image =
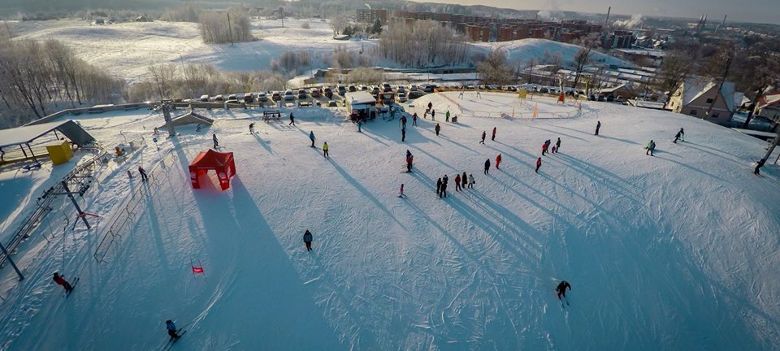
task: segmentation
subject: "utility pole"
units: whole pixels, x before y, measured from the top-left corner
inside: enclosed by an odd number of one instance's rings
[[[226,13],[227,17],[228,26],[229,34],[229,39],[231,43],[231,47],[234,44],[232,36],[232,28],[231,24],[229,11]]]
[[[717,86],[716,94],[709,106],[706,115],[702,119],[706,117],[710,117],[711,113],[716,102],[718,98],[721,94],[721,90],[724,83],[727,77],[733,57],[734,56],[730,55],[729,56],[726,63],[725,69],[721,78]]]
[[[2,252],[6,257],[8,261],[11,265],[17,274],[19,278],[19,282],[25,278],[17,266],[4,246],[0,242],[0,249]]]

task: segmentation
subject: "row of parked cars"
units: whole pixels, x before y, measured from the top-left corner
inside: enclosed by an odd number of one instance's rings
[[[415,99],[434,91],[437,85],[431,84],[419,85],[411,84],[407,86],[403,85],[399,85],[393,86],[388,83],[384,83],[380,85],[349,85],[339,84],[334,88],[327,86],[309,88],[305,88],[294,90],[290,89],[283,91],[276,91],[222,95],[203,95],[196,101],[206,102],[249,103],[263,103],[283,101],[290,102],[312,99],[321,99],[334,100],[334,95],[338,95],[344,97],[348,92],[367,91],[376,98],[381,98],[387,102],[390,100],[402,103],[411,99]],[[193,100],[184,100],[185,103]]]

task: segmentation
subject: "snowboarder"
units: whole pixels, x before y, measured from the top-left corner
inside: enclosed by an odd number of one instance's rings
[[[409,173],[412,171],[413,163],[413,156],[409,150],[407,150],[406,159],[407,169],[407,173]]]
[[[311,141],[311,147],[314,148],[315,148],[315,136],[313,132],[314,131],[310,131],[309,137]]]
[[[174,322],[171,320],[167,320],[166,323],[166,328],[167,332],[171,339],[172,340],[176,340],[176,339],[180,338],[180,336]]]
[[[295,121],[293,113],[290,113],[289,117],[289,121],[288,126],[290,125],[295,126]]]
[[[557,292],[557,296],[559,300],[567,298],[566,297],[566,289],[571,290],[571,286],[567,281],[563,280],[558,285],[555,290]]]
[[[401,132],[401,136],[402,142],[405,142],[405,138],[406,132],[405,126],[404,128],[402,128]]]
[[[491,160],[487,159],[484,164],[484,173],[486,176],[489,172],[490,165],[490,161]]]
[[[496,156],[496,163],[495,163],[497,171],[499,169],[500,169],[499,167],[502,160],[502,157],[500,153]]]
[[[416,112],[415,112],[412,117],[413,121],[413,126],[417,126],[417,122],[418,116]]]
[[[442,182],[441,178],[438,178],[437,182],[437,186],[436,191],[437,196],[441,197],[441,194]]]
[[[311,247],[313,239],[312,233],[307,229],[304,234],[303,238],[307,251],[312,251],[312,247]]]
[[[555,149],[555,153],[558,153],[560,148],[561,142],[561,141],[560,137],[558,137],[555,144],[556,148]]]
[[[497,129],[495,126],[492,131],[492,133],[491,140],[494,141],[495,141],[495,140]]]
[[[542,160],[539,156],[536,162],[536,166],[535,173],[538,173],[538,171],[542,164]]]
[[[404,186],[403,182],[400,186],[400,188],[399,197],[402,198],[406,197],[404,193]]]
[[[63,276],[59,275],[59,273],[54,271],[53,275],[53,279],[56,284],[60,285],[65,289],[66,293],[70,293],[73,289],[72,285],[66,280],[65,280]]]
[[[486,131],[483,131],[482,135],[481,136],[481,141],[478,143],[483,144],[484,144],[484,143],[486,136]]]
[[[756,163],[756,167],[754,169],[754,174],[756,175],[760,175],[760,168],[763,167],[766,161],[765,159],[761,159]]]
[[[213,139],[214,149],[218,149],[219,148],[219,144],[218,139],[215,133],[213,133]]]
[[[431,113],[432,121],[435,121],[435,110],[431,110]]]
[[[436,136],[439,136],[440,130],[441,128],[439,124],[437,123],[435,127],[435,132]]]
[[[653,153],[656,146],[656,145],[652,139],[646,146],[645,148],[646,150],[646,155],[654,156]]]
[[[327,142],[324,142],[322,149],[323,151],[323,155],[325,158],[329,158],[329,154],[328,153],[329,147]]]
[[[445,116],[445,121],[448,122],[450,121],[450,112],[451,111],[447,110]]]
[[[595,131],[595,135],[598,136],[599,134],[599,132],[601,125],[600,121],[597,121],[597,123]]]
[[[469,181],[468,188],[473,188],[473,187],[475,183],[475,179],[473,175],[474,174],[469,174]]]
[[[684,132],[682,127],[676,134],[673,143],[677,143],[677,141],[681,139],[684,135]]]
[[[142,181],[144,182],[148,182],[148,176],[145,170],[145,169],[140,166],[139,165],[138,170],[141,176]]]
[[[440,196],[446,198],[447,196],[447,194],[446,190],[448,185],[448,177],[446,174],[442,179],[441,193]]]
[[[254,123],[255,122],[249,124],[249,130],[250,134],[254,134]]]
[[[457,174],[454,180],[456,185],[456,191],[460,191],[462,190],[461,185],[461,178],[460,174]]]

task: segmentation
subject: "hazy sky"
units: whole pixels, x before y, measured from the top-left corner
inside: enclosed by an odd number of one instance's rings
[[[559,10],[601,13],[606,13],[608,6],[612,6],[613,13],[630,15],[639,14],[651,16],[698,17],[705,13],[711,21],[721,21],[724,14],[728,14],[729,20],[780,24],[780,0],[622,0],[618,1],[610,0],[415,0],[422,2],[428,2],[449,3],[467,5],[481,5],[519,9]]]

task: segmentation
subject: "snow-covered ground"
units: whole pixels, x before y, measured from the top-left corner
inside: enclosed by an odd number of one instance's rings
[[[377,40],[334,40],[332,30],[326,21],[319,19],[290,19],[285,19],[283,27],[280,20],[263,19],[254,21],[252,31],[258,41],[233,44],[204,44],[201,40],[197,23],[156,21],[147,23],[132,22],[107,25],[96,25],[80,20],[29,21],[14,23],[13,30],[19,38],[42,40],[53,38],[61,41],[73,48],[79,57],[106,70],[117,77],[134,81],[148,77],[148,66],[167,62],[178,64],[184,62],[212,64],[221,69],[231,71],[247,71],[270,70],[272,61],[287,51],[309,51],[314,67],[329,67],[331,55],[336,48],[341,47],[358,55],[362,51],[366,56],[377,44]],[[516,41],[495,43],[470,43],[470,50],[474,53],[486,54],[490,49],[499,48],[505,49],[509,59],[513,64],[524,65],[530,62],[545,63],[550,57],[559,56],[563,65],[570,65],[580,46],[541,39],[524,39]],[[593,61],[627,67],[633,66],[618,58],[594,52],[592,56]],[[394,67],[394,63],[375,59],[375,65]],[[309,29],[302,28],[303,24],[309,24]]]
[[[317,349],[405,350],[440,349],[656,350],[667,349],[773,350],[780,344],[780,256],[777,249],[780,230],[780,170],[767,165],[761,178],[752,174],[751,162],[764,152],[765,143],[723,127],[682,115],[605,103],[585,103],[575,117],[566,119],[502,118],[463,114],[458,124],[443,123],[443,110],[480,111],[484,109],[472,91],[461,100],[440,94],[425,97],[434,104],[443,132],[435,137],[430,119],[408,127],[406,143],[400,143],[399,120],[367,122],[361,134],[338,113],[323,109],[295,110],[297,126],[259,121],[259,110],[197,111],[218,119],[213,126],[197,133],[193,127],[179,128],[180,137],[160,140],[160,151],[150,141],[126,162],[106,164],[100,185],[86,194],[85,209],[103,216],[97,230],[57,233],[31,257],[17,255],[28,278],[7,292],[0,308],[0,350],[155,350],[167,341],[163,321],[171,318],[189,331],[173,348],[192,350]],[[235,152],[238,173],[228,191],[219,191],[213,180],[200,190],[192,190],[186,166],[198,152],[211,147],[211,133],[217,133],[224,151]],[[84,126],[109,148],[127,138],[150,137],[151,128],[162,123],[160,115],[141,111],[78,117]],[[91,256],[112,212],[136,189],[142,189],[142,213],[99,264]],[[68,299],[49,279],[54,269],[81,281]],[[545,156],[538,175],[533,167],[544,139],[562,138],[561,153]],[[123,174],[141,164],[152,171],[154,180],[148,188]],[[453,176],[465,171],[476,176],[475,189],[456,193]],[[572,283],[568,306],[562,306],[552,290],[561,278]],[[20,173],[0,180],[3,199],[10,189],[36,173]],[[330,144],[330,160],[309,145],[308,131]],[[449,197],[439,200],[434,190],[437,177],[450,175]],[[482,174],[482,164],[501,153],[501,169]],[[539,100],[540,113],[576,108]],[[414,173],[402,173],[406,149],[415,155]],[[314,234],[314,252],[306,252],[301,237],[307,228]],[[496,126],[497,140],[478,145],[479,134]],[[646,156],[642,146],[652,138],[658,143],[655,157]],[[2,284],[16,284],[8,266],[0,272]],[[685,143],[670,142],[680,126],[686,129]],[[203,264],[205,275],[192,275],[190,263]],[[258,135],[249,135],[247,125],[255,120]],[[602,121],[601,136],[593,136],[595,121]],[[403,182],[407,198],[396,197]],[[421,112],[423,100],[410,109]]]

